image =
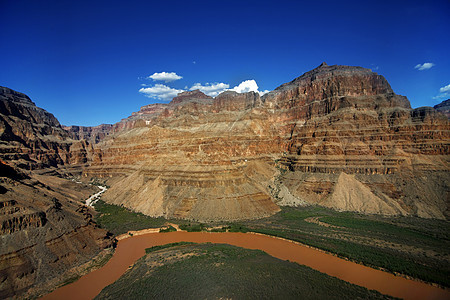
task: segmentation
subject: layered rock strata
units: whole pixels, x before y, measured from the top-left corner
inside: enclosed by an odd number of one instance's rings
[[[434,110],[435,109],[440,112],[447,116],[447,118],[450,118],[450,99],[447,99],[438,104],[434,106]]]
[[[91,194],[94,188],[56,177],[31,173],[27,174],[0,160],[0,257],[0,297],[5,298],[25,294],[32,295],[49,282],[62,280],[66,272],[88,261],[98,254],[102,249],[112,246],[113,242],[111,236],[104,230],[97,227],[92,221],[92,216],[89,210],[79,201]]]
[[[68,132],[69,137],[74,140],[85,140],[92,144],[96,144],[103,139],[113,131],[113,124],[102,124],[97,126],[63,126],[63,129]]]
[[[406,97],[396,95],[384,77],[364,68],[344,66],[329,66],[324,63],[315,69],[261,97],[256,93],[225,92],[213,99],[201,96],[199,91],[184,93],[170,103],[148,105],[128,119],[128,127],[94,146],[91,165],[84,170],[84,176],[109,177],[112,187],[104,196],[106,200],[151,215],[193,219],[205,221],[256,218],[272,214],[279,209],[273,203],[314,203],[337,209],[389,215],[415,215],[442,219],[448,217],[449,147],[449,121],[433,108],[412,109]]]
[[[0,299],[22,295],[35,296],[52,282],[60,282],[67,272],[90,260],[106,247],[112,246],[113,240],[106,231],[97,227],[93,222],[91,213],[81,202],[97,189],[90,186],[64,179],[67,173],[63,166],[72,164],[81,173],[80,165],[87,162],[88,145],[87,141],[76,141],[70,138],[53,115],[38,107],[24,94],[1,87],[0,92]]]
[[[445,117],[431,108],[410,109],[409,101],[404,97],[396,95],[383,77],[366,69],[351,67],[322,65],[316,69],[307,73],[287,84],[283,85],[267,95],[264,102],[271,107],[282,108],[290,119],[291,133],[288,152],[281,160],[282,165],[291,170],[283,178],[282,183],[286,185],[293,195],[310,203],[315,203],[337,209],[388,215],[406,215],[410,214],[426,217],[445,218],[448,214],[449,144],[449,123]]]
[[[0,159],[7,161],[11,161],[23,168],[30,169],[43,168],[66,163],[69,161],[69,150],[73,141],[68,138],[68,134],[61,127],[57,119],[50,113],[38,107],[31,101],[29,97],[23,94],[4,87],[0,87]]]

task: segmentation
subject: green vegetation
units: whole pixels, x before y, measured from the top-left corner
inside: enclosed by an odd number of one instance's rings
[[[170,243],[168,244],[155,246],[148,248],[145,249],[145,253],[147,254],[152,252],[177,246],[190,245],[196,244],[192,242],[176,242],[174,243]]]
[[[228,230],[228,232],[241,232],[245,233],[249,231],[244,225],[238,224],[232,224],[227,228]]]
[[[388,297],[319,272],[305,266],[274,258],[259,250],[250,250],[228,245],[216,244],[196,244],[176,246],[172,244],[164,249],[160,248],[147,252],[146,256],[138,260],[133,267],[114,283],[103,289],[96,299],[214,299],[223,298],[250,299],[258,298],[273,299],[384,299]]]
[[[101,227],[106,229],[116,235],[122,234],[132,230],[138,230],[150,228],[158,228],[164,225],[167,220],[161,217],[157,218],[150,217],[140,213],[133,212],[123,207],[115,205],[108,204],[101,200],[100,200],[93,205],[99,214],[95,219],[96,223]]]
[[[244,225],[240,224],[233,223],[226,226],[217,226],[219,227],[209,229],[208,226],[202,223],[186,223],[188,224],[183,224],[179,225],[179,226],[181,230],[185,230],[189,232],[199,232],[203,231],[216,232],[244,232],[242,233],[248,232],[248,230]]]
[[[159,232],[162,233],[168,232],[172,232],[177,231],[176,228],[172,227],[174,226],[169,225],[169,226],[165,228],[161,228]]]
[[[309,206],[296,208],[285,207],[277,214],[268,218],[224,225],[216,224],[207,224],[192,222],[181,224],[179,228],[191,232],[208,231],[215,232],[246,232],[251,231],[285,238],[313,246],[366,265],[408,275],[429,282],[437,283],[443,286],[450,287],[450,263],[448,259],[450,255],[450,222],[438,220],[425,219],[410,217],[400,217],[390,218],[375,216],[370,216],[347,212],[339,212],[319,206]],[[96,210],[100,213],[95,219],[98,224],[117,235],[132,230],[162,227],[166,222],[165,218],[153,218],[134,212],[122,207],[108,204],[100,200],[95,205]],[[176,231],[174,227],[170,226],[160,232]],[[315,222],[311,222],[311,218],[315,218]]]
[[[285,238],[313,246],[366,265],[404,274],[430,282],[438,283],[444,286],[450,286],[450,264],[446,258],[450,253],[450,222],[407,217],[387,218],[375,216],[369,216],[346,212],[338,212],[318,206],[298,208],[283,208],[281,212],[269,218],[260,220],[248,221],[245,225],[252,231]],[[311,221],[311,217],[321,221],[321,225]]]
[[[185,230],[189,232],[195,232],[206,231],[206,225],[202,223],[192,223],[194,224],[189,223],[187,224],[183,224],[179,225],[179,226],[181,230]]]

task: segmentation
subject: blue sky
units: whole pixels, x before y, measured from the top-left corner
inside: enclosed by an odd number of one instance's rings
[[[450,1],[227,1],[45,1],[0,0],[0,84],[28,94],[36,104],[52,113],[65,125],[94,125],[118,122],[144,105],[163,101],[145,96],[170,97],[161,86],[177,90],[191,89],[196,86],[212,93],[217,84],[232,89],[247,81],[235,90],[243,90],[255,81],[261,91],[270,90],[301,75],[325,61],[329,64],[353,65],[369,68],[386,77],[396,93],[407,96],[413,107],[434,105],[450,97]],[[154,80],[148,76],[163,72],[174,73],[182,78],[174,81]]]

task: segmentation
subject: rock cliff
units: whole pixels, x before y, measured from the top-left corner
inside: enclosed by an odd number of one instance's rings
[[[434,106],[434,109],[441,112],[449,118],[450,118],[450,99],[446,99],[448,100],[443,101],[439,104]]]
[[[283,107],[290,121],[291,133],[287,154],[281,159],[282,164],[291,171],[286,174],[281,181],[296,197],[311,203],[315,203],[338,209],[389,215],[406,215],[411,214],[423,217],[445,218],[448,214],[448,194],[449,164],[449,121],[431,108],[411,109],[409,102],[405,97],[396,95],[383,77],[362,68],[323,65],[282,86],[266,96],[265,103],[272,107]]]
[[[433,108],[412,109],[406,97],[396,95],[384,77],[364,68],[345,66],[330,66],[324,64],[261,97],[256,93],[224,92],[211,101],[199,91],[182,93],[169,104],[155,104],[146,106],[126,120],[126,126],[94,147],[91,164],[83,171],[85,176],[110,178],[112,187],[104,196],[106,200],[150,215],[193,219],[205,221],[256,218],[272,214],[278,210],[276,203],[314,203],[337,209],[389,215],[415,215],[442,219],[448,217],[449,147],[449,121]]]
[[[113,241],[106,231],[99,228],[93,223],[91,213],[81,202],[96,190],[94,187],[64,179],[67,172],[62,166],[86,162],[86,142],[72,140],[53,115],[38,107],[25,95],[1,86],[0,93],[0,298],[24,295],[33,296],[49,286],[50,282],[55,283],[64,278],[69,271],[90,260],[103,249],[112,245]],[[76,147],[83,144],[85,147]]]
[[[92,222],[89,210],[80,203],[94,188],[64,179],[67,174],[83,175],[83,179],[102,178],[112,187],[102,196],[105,201],[150,215],[206,221],[261,218],[278,212],[281,205],[301,205],[316,204],[339,210],[384,215],[415,215],[420,217],[446,219],[450,218],[449,181],[450,122],[445,114],[449,101],[437,106],[412,109],[406,97],[396,95],[384,77],[364,68],[345,66],[330,66],[324,64],[262,96],[256,93],[224,92],[213,99],[197,90],[181,93],[168,104],[149,104],[116,124],[91,127],[62,127],[53,115],[38,107],[25,95],[6,88],[0,88],[0,273],[0,298],[23,293],[32,287],[44,285],[47,279],[55,278],[90,258],[112,243],[110,237]]]
[[[61,132],[59,145],[66,145],[58,153],[61,162],[88,177],[100,177],[108,180],[111,186],[103,199],[150,215],[201,220],[232,220],[264,217],[279,210],[278,205],[311,203],[338,209],[389,215],[417,215],[422,217],[447,218],[449,211],[448,195],[449,169],[449,120],[433,108],[425,107],[412,109],[407,98],[396,94],[384,77],[364,68],[347,66],[329,65],[323,63],[318,67],[262,96],[256,93],[224,92],[213,99],[198,90],[181,93],[168,104],[149,104],[114,125],[95,129],[68,128],[69,134]],[[55,132],[59,133],[59,123],[52,122]]]
[[[61,127],[66,131],[67,131],[70,138],[74,140],[85,140],[92,144],[96,144],[97,143],[104,138],[113,131],[113,124],[102,124],[97,126],[65,126]]]
[[[73,141],[68,138],[68,134],[63,130],[58,121],[53,115],[35,105],[28,96],[4,87],[0,87],[0,158],[6,161],[11,161],[23,168],[30,169],[43,168],[66,163],[69,161],[69,149]]]

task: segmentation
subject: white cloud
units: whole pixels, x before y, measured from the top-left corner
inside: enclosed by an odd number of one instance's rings
[[[142,88],[138,91],[143,94],[147,97],[155,99],[160,99],[165,101],[169,101],[180,93],[184,91],[185,90],[180,90],[172,88],[162,84],[154,84],[156,85],[152,87]]]
[[[446,86],[440,88],[440,93],[449,93],[450,91],[450,84]]]
[[[256,92],[258,91],[258,85],[257,85],[255,80],[247,80],[242,82],[238,85],[230,90],[235,91],[239,93],[245,93],[253,91]]]
[[[183,77],[178,75],[174,72],[163,72],[159,73],[155,73],[152,75],[148,76],[148,78],[152,79],[155,81],[163,81],[166,83],[178,80],[183,78]]]
[[[436,65],[433,63],[425,63],[421,64],[417,64],[415,67],[415,69],[418,69],[420,71],[427,70],[431,68]]]
[[[202,92],[209,96],[214,97],[215,97],[222,92],[227,90],[229,88],[229,84],[221,83],[205,83],[207,84],[203,85],[200,83],[195,83],[190,89],[190,90],[194,90],[198,89]]]
[[[221,83],[207,83],[203,85],[199,83],[196,83],[189,89],[192,90],[198,89],[204,93],[212,97],[215,97],[221,93],[225,91],[234,91],[238,93],[257,92],[261,96],[269,92],[268,90],[262,91],[258,91],[259,88],[255,80],[245,80],[238,85],[230,89],[229,84]]]
[[[436,96],[432,98],[434,99],[439,99],[446,98],[450,98],[450,84],[447,84],[449,85],[440,88],[439,91],[441,93]]]
[[[268,90],[262,91],[257,90],[259,89],[259,88],[255,80],[247,80],[240,83],[240,84],[232,89],[230,90],[240,93],[244,93],[251,92],[251,91],[259,93],[260,95],[261,96],[269,92]]]

